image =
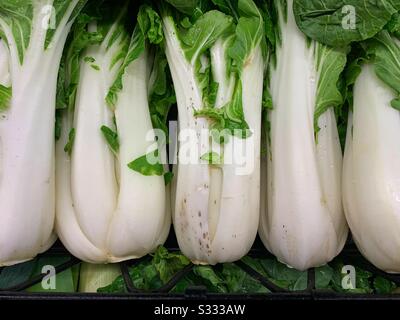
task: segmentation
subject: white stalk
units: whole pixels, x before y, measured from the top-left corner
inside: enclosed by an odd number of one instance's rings
[[[155,142],[154,134],[149,141],[147,134],[153,130],[148,107],[148,94],[146,72],[148,51],[145,52],[127,68],[124,78],[124,86],[130,90],[123,90],[119,96],[119,101],[115,112],[120,142],[119,160],[121,179],[118,201],[118,205],[109,227],[108,241],[111,252],[118,256],[140,257],[156,249],[159,244],[157,240],[163,230],[166,210],[165,199],[165,184],[162,176],[145,176],[128,168],[127,164],[136,159],[148,153],[150,148]],[[132,105],[133,96],[136,103]]]
[[[318,143],[315,138],[313,121],[316,103],[318,73],[315,66],[314,45],[309,46],[304,35],[297,28],[292,11],[292,1],[288,1],[288,22],[283,22],[282,12],[280,16],[282,28],[282,45],[277,48],[277,68],[272,71],[271,90],[274,106],[274,110],[269,113],[271,126],[266,188],[268,197],[267,211],[261,214],[260,234],[265,245],[283,262],[294,268],[301,270],[326,264],[340,252],[346,240],[347,230],[341,203],[341,170],[342,158],[334,113],[332,108],[319,118],[318,124],[321,130],[318,134]]]
[[[373,66],[365,65],[354,86],[354,101],[353,112],[350,116],[344,163],[343,182],[343,200],[347,219],[354,239],[362,254],[377,267],[387,272],[394,273],[400,273],[400,258],[398,254],[400,247],[400,162],[400,146],[398,139],[400,132],[400,123],[399,112],[391,107],[391,101],[397,96],[376,76]]]
[[[54,193],[54,123],[57,76],[60,59],[66,38],[72,23],[70,16],[78,1],[71,2],[60,24],[49,48],[44,51],[44,44],[47,30],[42,27],[41,7],[53,1],[38,1],[33,4],[34,12],[34,17],[32,21],[32,31],[29,45],[24,54],[24,59],[22,66],[19,60],[15,42],[9,26],[0,18],[0,25],[7,38],[11,55],[11,77],[13,94],[10,108],[5,118],[1,120],[0,133],[2,150],[0,192],[0,225],[5,226],[0,233],[0,265],[9,265],[32,259],[39,253],[47,249],[51,242],[54,219],[55,198]]]

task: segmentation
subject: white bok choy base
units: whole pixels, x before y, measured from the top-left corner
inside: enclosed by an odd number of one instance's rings
[[[212,264],[235,261],[247,254],[254,242],[259,221],[259,209],[260,183],[259,176],[260,156],[261,114],[263,74],[264,64],[260,41],[255,34],[254,45],[246,56],[246,61],[237,80],[234,74],[227,76],[227,50],[232,44],[231,35],[225,36],[216,35],[216,30],[221,29],[226,16],[214,11],[209,11],[201,17],[193,28],[199,30],[208,26],[216,26],[209,33],[202,45],[207,42],[208,47],[196,48],[197,52],[189,59],[190,51],[194,51],[194,47],[183,47],[174,18],[168,14],[163,15],[166,52],[174,84],[178,104],[180,141],[178,148],[178,163],[176,169],[176,179],[174,187],[175,201],[173,212],[174,226],[180,248],[184,254],[196,264]],[[239,174],[238,169],[249,163],[238,164],[237,162],[214,165],[203,159],[199,162],[201,156],[213,152],[223,158],[225,153],[241,138],[230,136],[229,142],[221,146],[213,139],[195,139],[196,145],[188,146],[185,133],[191,130],[194,136],[200,137],[202,130],[211,130],[210,120],[195,115],[195,112],[201,112],[206,106],[203,88],[196,70],[198,63],[211,70],[213,81],[219,84],[214,108],[218,110],[232,101],[238,82],[242,87],[241,99],[244,117],[252,133],[253,145],[249,152],[253,170],[245,174]],[[186,157],[191,151],[190,157],[197,153],[199,158],[190,163],[182,163],[182,157]],[[255,22],[262,26],[262,20],[257,16]],[[209,57],[203,53],[209,49]],[[196,38],[198,44],[204,39]],[[233,160],[238,155],[233,152]]]
[[[344,246],[347,236],[347,227],[342,207],[341,192],[342,155],[334,111],[329,105],[323,106],[323,101],[331,98],[322,96],[332,91],[336,94],[337,89],[328,88],[328,80],[335,86],[337,79],[328,78],[339,69],[344,67],[345,56],[314,42],[309,43],[297,27],[292,10],[293,1],[287,1],[287,7],[277,2],[279,17],[280,38],[277,45],[276,56],[276,66],[271,66],[270,90],[274,109],[268,112],[268,120],[270,124],[268,153],[262,166],[262,198],[267,197],[262,206],[259,233],[266,247],[282,262],[297,269],[302,270],[326,264],[336,256]],[[317,117],[317,123],[320,130],[316,133],[316,113],[323,107],[327,108]]]
[[[84,54],[96,63],[94,68],[91,63],[81,62],[81,72],[73,119],[69,119],[70,114],[64,112],[62,137],[57,145],[57,211],[56,226],[60,239],[69,251],[84,261],[94,263],[111,263],[141,257],[153,251],[166,240],[171,222],[166,190],[163,176],[145,176],[129,168],[128,163],[146,154],[151,146],[156,145],[154,134],[149,139],[148,135],[153,129],[149,111],[148,88],[152,60],[147,49],[126,67],[122,80],[123,88],[119,93],[114,113],[106,102],[106,97],[121,65],[117,63],[110,69],[113,59],[120,49],[119,41],[125,41],[122,36],[109,48],[108,43],[115,31],[112,27],[105,40],[99,45],[90,46]],[[104,125],[110,128],[114,127],[113,120],[114,114],[120,148],[114,154],[107,142],[100,129]],[[70,157],[63,148],[69,141],[70,128],[75,128],[75,137]]]
[[[0,4],[0,29],[3,39],[8,45],[12,92],[12,97],[9,107],[2,115],[0,122],[0,227],[0,266],[10,265],[29,260],[50,247],[55,239],[53,232],[55,212],[54,165],[54,123],[57,76],[64,44],[73,21],[86,1],[69,0],[62,3],[49,0],[21,1],[2,0]],[[51,4],[58,13],[60,9],[55,29],[45,28],[46,14],[42,9]]]
[[[393,90],[377,77],[373,65],[368,64],[363,66],[362,72],[356,81],[354,88],[354,102],[353,111],[349,119],[347,140],[344,161],[343,184],[343,198],[346,215],[353,237],[362,254],[377,267],[387,272],[394,273],[400,273],[400,201],[400,146],[398,139],[400,132],[400,122],[399,111],[391,107],[391,101],[396,98]]]

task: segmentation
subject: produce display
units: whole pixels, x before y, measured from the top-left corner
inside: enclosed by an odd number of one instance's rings
[[[21,283],[36,283],[25,288],[28,292],[45,292],[38,280],[45,266],[65,264],[68,256],[43,255],[56,241],[78,260],[57,273],[57,292],[128,293],[127,278],[137,290],[154,291],[166,286],[176,275],[182,274],[167,292],[183,293],[192,286],[202,286],[212,293],[262,294],[271,292],[260,277],[285,291],[303,291],[310,287],[309,275],[315,275],[314,288],[339,293],[395,293],[399,284],[390,274],[400,274],[400,149],[395,141],[400,132],[400,0],[365,1],[255,0],[98,0],[0,0],[0,292]],[[377,275],[356,264],[357,281],[346,287],[345,258],[340,255],[346,244],[355,245]],[[170,251],[164,247],[172,227],[179,249]],[[258,234],[265,257],[255,257],[250,253]]]

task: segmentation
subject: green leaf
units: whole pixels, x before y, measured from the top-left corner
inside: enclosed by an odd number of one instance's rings
[[[119,149],[119,144],[118,133],[114,131],[108,127],[103,125],[101,128],[101,131],[109,146],[112,151],[116,154],[118,153]]]
[[[49,48],[50,45],[62,20],[67,13],[70,8],[72,1],[58,0],[53,0],[52,7],[48,7],[47,10],[45,8],[41,8],[41,13],[46,13],[49,17],[49,28],[47,31],[45,43],[45,49]],[[84,7],[88,0],[79,0],[75,6],[71,15],[70,22],[72,18],[75,19],[78,14]],[[55,22],[54,26],[50,25],[53,21]],[[44,17],[41,17],[42,26]],[[49,8],[53,8],[53,12],[51,9]]]
[[[150,82],[149,108],[154,129],[159,129],[163,130],[165,134],[168,134],[168,129],[167,125],[168,119],[168,115],[172,106],[176,103],[176,99],[173,84],[164,50],[158,47],[156,49],[152,72],[151,71]]]
[[[324,289],[329,288],[329,286],[332,280],[334,271],[329,265],[324,265],[326,266],[322,266],[315,269],[315,285],[316,289]]]
[[[307,288],[307,281],[308,277],[306,271],[299,276],[299,277],[293,284],[291,289],[294,291],[299,291],[306,290]]]
[[[159,44],[163,41],[162,22],[158,14],[150,7],[145,5],[141,7],[137,18],[138,22],[133,32],[127,52],[123,58],[123,62],[118,72],[116,79],[110,88],[105,100],[109,106],[113,108],[115,107],[118,100],[118,95],[123,89],[123,77],[128,66],[145,52],[146,46],[146,40],[154,44]]]
[[[68,141],[64,148],[64,151],[70,156],[71,156],[73,148],[73,146],[75,138],[76,132],[75,128],[72,128],[69,133],[69,136]]]
[[[251,294],[260,293],[266,293],[270,291],[266,288],[258,281],[249,275],[239,267],[232,263],[224,263],[223,266],[222,273],[221,275],[223,279],[229,293]]]
[[[118,96],[119,92],[123,90],[123,77],[125,73],[126,68],[142,54],[145,50],[145,38],[138,24],[134,30],[129,47],[128,52],[125,57],[122,65],[119,70],[118,74],[115,81],[112,86],[111,86],[106,98],[106,101],[109,106],[114,108],[118,100]]]
[[[252,258],[248,256],[246,256],[241,259],[241,261],[242,261],[259,273],[264,276],[267,276],[267,272],[266,271],[263,267],[262,264],[262,260]]]
[[[135,160],[128,164],[128,167],[132,170],[138,172],[143,175],[146,176],[162,176],[164,173],[164,168],[160,161],[158,149],[154,151],[149,153]]]
[[[84,58],[84,62],[91,63],[93,63],[97,60],[93,57],[87,56]]]
[[[68,100],[66,92],[66,87],[67,83],[66,76],[67,78],[66,69],[66,63],[65,59],[66,55],[64,53],[63,55],[60,64],[57,82],[56,103],[56,112],[57,112],[63,109],[66,109],[68,105]]]
[[[165,185],[169,185],[172,181],[174,177],[174,174],[171,172],[166,172],[164,175],[164,179]]]
[[[375,72],[377,76],[399,96],[400,96],[400,57],[400,47],[387,31],[382,31],[379,35],[369,42],[368,53],[373,61]],[[398,99],[395,99],[392,103],[392,107],[398,110],[399,104]]]
[[[185,267],[191,263],[185,256],[180,253],[171,253],[163,247],[159,246],[153,256],[152,260],[143,261],[131,267],[129,271],[129,274],[135,287],[142,290],[152,290],[157,289],[168,282],[174,275]],[[106,287],[98,289],[98,292],[107,293],[118,293],[127,292],[122,275],[113,281],[113,283]]]
[[[391,34],[397,37],[398,38],[400,38],[400,13],[397,13],[393,15],[391,20],[388,23],[385,28]]]
[[[56,110],[55,119],[55,140],[57,141],[61,138],[62,130],[62,114],[61,110]]]
[[[0,3],[0,19],[3,23],[1,34],[4,39],[10,44],[15,47],[21,65],[23,64],[26,51],[31,44],[32,30],[41,26],[48,21],[50,26],[46,32],[46,36],[42,44],[35,43],[35,45],[42,46],[43,50],[49,49],[54,37],[60,29],[60,23],[68,13],[68,21],[73,21],[88,0],[80,0],[76,2],[71,0],[66,1],[62,0],[54,0],[51,6],[44,7],[42,2],[38,2],[31,0],[2,0]]]
[[[34,5],[32,0],[23,0],[19,1],[5,0],[0,2],[0,20],[6,25],[8,29],[7,31],[11,33],[13,39],[9,39],[6,35],[8,33],[3,30],[0,35],[5,39],[7,43],[15,43],[16,48],[18,55],[20,64],[23,64],[25,53],[30,44],[32,28]],[[44,48],[44,42],[43,44],[43,50]]]
[[[238,79],[232,100],[223,107],[221,108],[204,108],[198,111],[194,111],[194,115],[197,117],[203,117],[212,121],[211,129],[218,131],[214,134],[213,132],[214,140],[218,143],[227,143],[227,133],[232,136],[242,139],[246,139],[251,136],[251,132],[249,126],[245,120],[243,108],[242,95],[242,85]]]
[[[234,31],[234,26],[232,17],[228,16],[221,12],[214,10],[207,12],[198,19],[191,28],[182,33],[180,37],[185,46],[184,47],[185,56],[193,65],[197,62],[201,55],[214,44],[217,39],[233,33]]]
[[[391,101],[391,106],[395,109],[399,111],[400,111],[400,99],[396,99]]]
[[[375,278],[373,283],[376,293],[381,294],[388,294],[392,293],[395,288],[396,290],[396,284],[393,282],[386,279],[382,277],[379,276]]]
[[[241,16],[236,27],[235,35],[235,40],[232,46],[228,51],[230,57],[233,59],[234,65],[237,69],[238,73],[242,72],[243,68],[247,65],[252,53],[258,45],[262,44],[263,49],[265,50],[265,43],[264,34],[265,36],[264,22],[261,13],[253,1],[247,1],[239,0],[239,11]]]
[[[27,281],[31,278],[33,272],[36,264],[36,260],[32,260],[27,262],[4,268],[0,273],[0,289],[6,289],[14,287],[19,285]]]
[[[150,6],[144,5],[140,8],[137,20],[139,25],[142,32],[146,37],[150,43],[155,44],[160,44],[163,40],[163,35],[162,22],[160,17],[157,12],[153,10]]]
[[[97,32],[88,32],[88,25],[96,22],[99,30],[104,30],[104,25],[102,26],[100,22],[103,14],[98,7],[94,7],[92,1],[77,18],[73,26],[64,51],[58,78],[57,95],[57,109],[63,109],[68,107],[69,111],[73,111],[74,109],[77,90],[80,78],[80,71],[82,55],[85,49],[92,45],[101,43],[106,36],[99,31]],[[86,62],[94,62],[94,57],[85,57],[82,59]]]
[[[290,268],[274,259],[264,259],[260,261],[260,262],[267,275],[272,279],[280,281],[285,281],[286,283],[294,285],[300,278],[304,278],[304,275],[307,276],[307,272],[303,272],[292,268]],[[300,280],[297,286],[299,287],[302,280]]]
[[[180,253],[171,253],[164,247],[160,246],[154,254],[152,263],[158,272],[163,283],[167,283],[175,274],[186,266],[190,264],[190,260]]]
[[[200,277],[204,280],[204,283],[208,290],[215,293],[227,293],[228,291],[226,287],[223,279],[214,271],[212,267],[208,266],[195,266],[193,270],[195,275],[199,276]]]
[[[199,0],[164,0],[181,12],[188,15],[192,15],[194,11],[198,5]]]
[[[7,87],[0,84],[0,112],[2,112],[8,109],[9,108],[12,95],[12,89],[11,87]]]
[[[209,165],[218,166],[222,166],[224,163],[223,157],[217,153],[215,152],[209,152],[203,155],[202,155],[200,159],[207,162]]]
[[[323,1],[317,0],[298,0],[294,2],[293,9],[299,28],[309,37],[324,44],[335,47],[343,47],[355,41],[360,41],[368,39],[376,35],[391,19],[393,14],[397,13],[400,9],[400,0],[381,0],[377,1],[359,0],[327,0]],[[354,8],[354,12],[348,10],[350,8]],[[354,13],[354,19],[350,16]]]
[[[356,289],[361,290],[368,293],[372,293],[373,290],[371,282],[371,279],[373,275],[369,272],[362,269],[358,267],[356,267]]]
[[[318,123],[319,117],[325,113],[331,107],[337,107],[343,104],[343,97],[338,88],[338,83],[347,62],[347,52],[343,50],[334,49],[318,43],[315,43],[315,50],[316,68],[319,76],[317,90],[316,105],[314,115],[314,129],[316,133],[319,131]]]
[[[219,10],[228,15],[230,15],[235,18],[236,21],[240,20],[239,19],[239,13],[238,2],[241,2],[237,0],[212,0],[212,1],[216,7],[217,6]]]

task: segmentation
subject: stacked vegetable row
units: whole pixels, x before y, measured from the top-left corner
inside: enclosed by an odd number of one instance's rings
[[[301,270],[326,264],[342,250],[348,235],[347,220],[360,251],[377,266],[388,272],[400,272],[400,217],[399,200],[400,149],[394,140],[399,130],[400,46],[398,40],[400,25],[400,1],[368,2],[353,0],[345,5],[338,0],[326,4],[301,0],[273,1],[234,0],[190,1],[168,0],[138,5],[132,1],[50,0],[2,0],[0,4],[0,206],[0,265],[10,265],[29,260],[52,245],[57,235],[72,254],[90,263],[109,263],[141,257],[155,250],[167,238],[172,218],[181,251],[196,264],[213,264],[238,260],[248,253],[258,231],[266,247],[287,265]],[[178,161],[172,178],[167,159],[168,113],[176,101],[179,115]],[[344,164],[341,143],[346,132],[348,126]],[[245,147],[246,155],[244,159],[238,146]]]

